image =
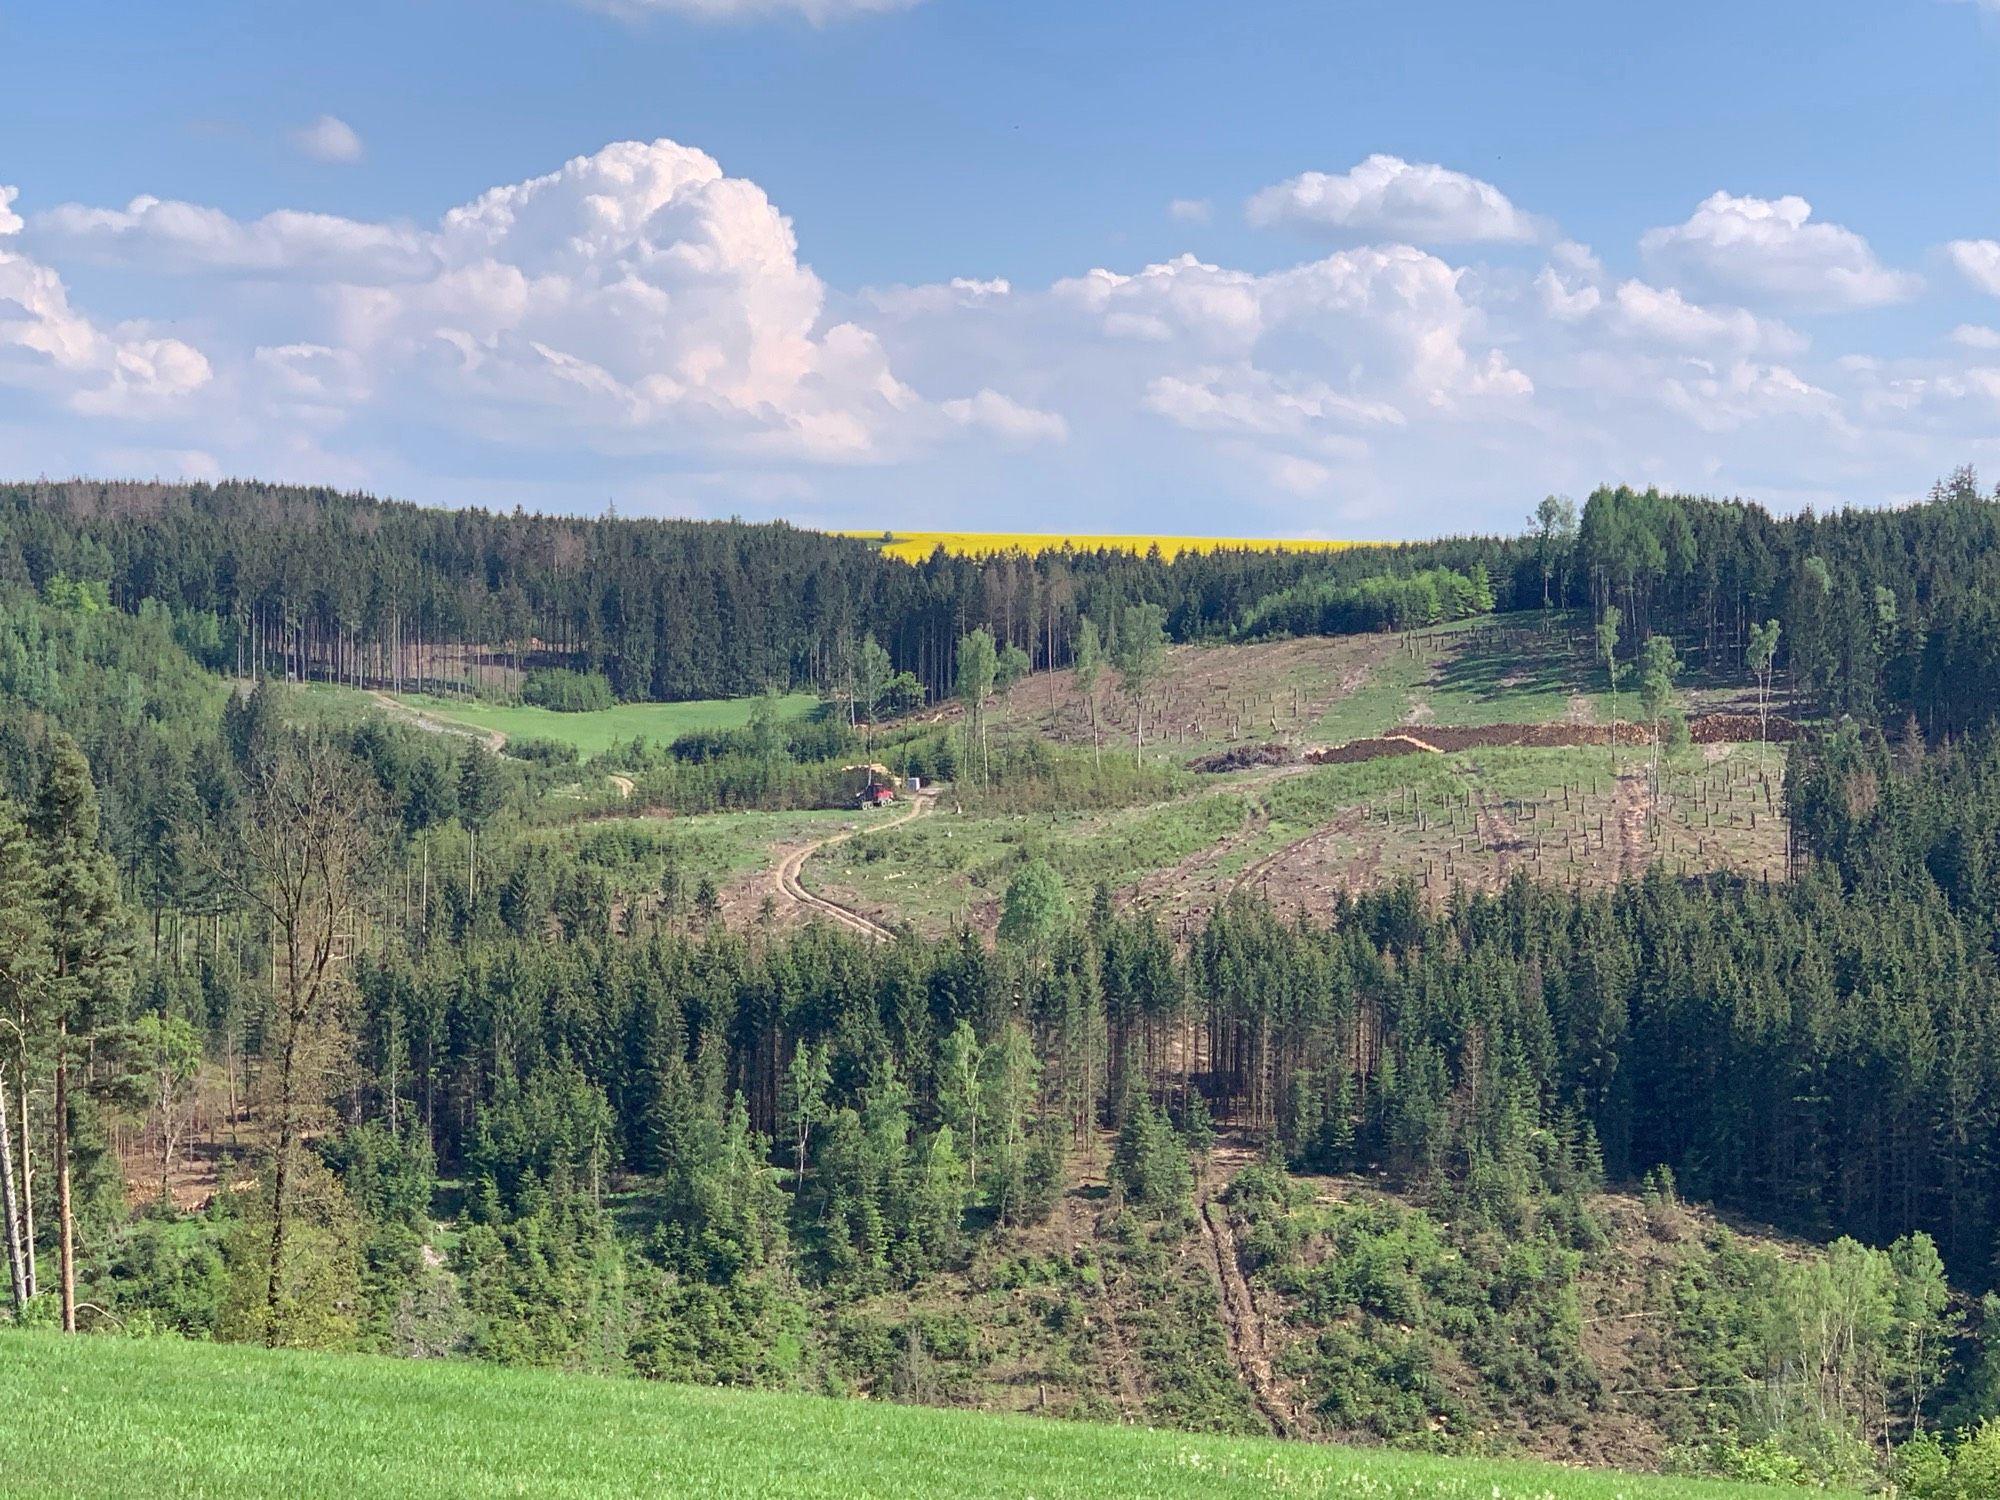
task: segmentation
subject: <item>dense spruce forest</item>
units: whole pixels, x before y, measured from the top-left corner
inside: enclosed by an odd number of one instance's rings
[[[869,545],[776,526],[504,516],[257,485],[29,484],[0,489],[0,1181],[15,1315],[73,1328],[400,1352],[926,1400],[963,1399],[991,1326],[913,1307],[928,1287],[997,1288],[1032,1299],[1034,1335],[1084,1391],[1117,1294],[1149,1422],[1224,1431],[1289,1429],[1231,1375],[1208,1283],[1176,1278],[1176,1246],[1226,1214],[1245,1262],[1317,1322],[1290,1377],[1313,1432],[1464,1451],[1531,1445],[1536,1430],[1642,1409],[1667,1444],[1599,1454],[1758,1477],[1869,1482],[1944,1462],[1949,1434],[2000,1414],[2000,503],[1962,473],[1910,508],[1776,519],[1754,505],[1614,490],[1543,508],[1528,535],[1332,553],[884,559]],[[1070,666],[1097,622],[1135,613],[1180,642],[1412,626],[1487,610],[1589,610],[1618,664],[1660,636],[1706,679],[1777,693],[1808,730],[1790,749],[1783,796],[1797,851],[1789,881],[1647,876],[1606,891],[1513,879],[1497,892],[1356,889],[1309,916],[1239,892],[1202,927],[1173,929],[1024,862],[991,945],[724,925],[671,829],[562,812],[575,758],[529,744],[507,755],[391,717],[316,717],[302,683],[433,685],[472,658],[606,679],[624,701],[817,689],[831,706],[616,757],[663,810],[826,805],[859,740],[852,681],[913,673],[911,702],[972,691],[962,724],[886,719],[865,744],[1008,809],[1054,811],[1161,793],[1170,772],[1044,743],[984,743],[979,707],[1009,646],[1026,672]],[[1646,1292],[1653,1383],[1635,1397],[1586,1357],[1584,1291],[1614,1243],[1604,1190],[1636,1192],[1668,1241],[1707,1203],[1799,1237],[1787,1255],[1746,1249],[1719,1228]],[[1099,1250],[1020,1249],[1092,1173],[1117,1214]],[[1326,1176],[1388,1195],[1329,1204],[1297,1184]],[[172,1190],[196,1160],[216,1186],[197,1203]],[[1224,1146],[1256,1159],[1219,1190]]]
[[[337,493],[244,483],[194,487],[76,481],[0,487],[0,582],[44,586],[56,576],[104,583],[121,609],[153,599],[179,621],[200,657],[239,674],[415,686],[447,680],[449,652],[475,642],[497,660],[544,654],[606,677],[624,700],[703,698],[794,687],[834,690],[854,678],[863,642],[871,636],[934,697],[949,696],[957,675],[957,641],[979,626],[1040,669],[1072,661],[1079,619],[1111,620],[1129,603],[1159,605],[1170,639],[1189,643],[1269,630],[1406,628],[1486,603],[1504,611],[1577,603],[1621,610],[1632,654],[1655,631],[1674,636],[1688,658],[1715,672],[1745,672],[1756,624],[1780,619],[1779,663],[1797,689],[1828,710],[1873,723],[1915,714],[1933,739],[1983,723],[2000,694],[2000,522],[1970,473],[1958,473],[1916,507],[1775,518],[1758,506],[1606,488],[1581,507],[1545,503],[1526,538],[1468,538],[1330,553],[1188,552],[1171,561],[1114,552],[959,557],[940,551],[915,568],[881,556],[870,543],[773,525],[569,518],[426,508]]]

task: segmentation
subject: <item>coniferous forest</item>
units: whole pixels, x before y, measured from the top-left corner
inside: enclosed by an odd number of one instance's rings
[[[1336,552],[884,558],[872,544],[777,526],[484,514],[260,485],[21,484],[0,488],[0,1173],[14,1315],[59,1327],[382,1352],[980,1405],[1013,1361],[1020,1406],[1221,1431],[1278,1431],[1458,1451],[1514,1451],[1571,1432],[1569,1456],[1753,1477],[1921,1487],[1998,1427],[2000,1311],[2000,500],[1961,472],[1909,508],[1776,517],[1753,504],[1614,489],[1542,508],[1523,534]],[[1201,923],[1172,924],[1024,858],[991,942],[730,920],[675,816],[848,806],[842,772],[879,755],[1027,819],[1169,795],[1180,767],[985,733],[995,677],[1095,672],[1099,647],[1130,681],[1151,671],[1134,630],[1183,646],[1418,629],[1487,613],[1598,630],[1611,674],[1686,675],[1782,705],[1792,738],[1772,811],[1790,827],[1784,878],[1650,871],[1609,887],[1512,876],[1490,890],[1386,881],[1298,910],[1244,885]],[[323,713],[317,688],[520,694],[559,710],[767,694],[746,723],[615,757],[655,816],[568,802],[577,755],[530,742],[501,753],[401,715]],[[1269,1386],[1234,1369],[1226,1310],[1187,1247],[1208,1234],[1297,1332]],[[1596,1330],[1619,1318],[1644,1342],[1612,1352]]]

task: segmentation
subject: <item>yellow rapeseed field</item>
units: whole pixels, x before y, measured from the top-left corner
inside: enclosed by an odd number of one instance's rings
[[[883,554],[914,563],[926,560],[939,545],[952,555],[983,556],[1017,550],[1033,555],[1062,550],[1066,545],[1076,551],[1120,550],[1143,554],[1155,546],[1169,560],[1185,552],[1203,553],[1240,549],[1304,551],[1332,551],[1373,544],[1360,542],[1317,539],[1269,539],[1068,533],[1046,534],[922,531],[868,532],[846,531],[833,534],[881,542]]]

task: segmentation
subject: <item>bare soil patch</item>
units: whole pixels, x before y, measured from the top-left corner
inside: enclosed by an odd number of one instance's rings
[[[1336,703],[1362,687],[1374,666],[1393,657],[1401,641],[1391,634],[1308,638],[1218,646],[1183,646],[1170,649],[1159,685],[1143,704],[1145,742],[1195,752],[1255,741],[1297,742]],[[1070,669],[1023,678],[1006,694],[999,719],[1070,744],[1090,745],[1092,736],[1090,709]],[[1104,746],[1131,745],[1137,721],[1132,700],[1119,690],[1115,673],[1105,670],[1097,686],[1097,732]],[[941,712],[944,720],[956,716],[954,704]]]
[[[1419,753],[1453,753],[1482,748],[1511,747],[1555,748],[1588,746],[1635,745],[1651,742],[1647,726],[1627,722],[1611,725],[1593,723],[1574,717],[1567,722],[1457,727],[1426,725],[1419,734],[1388,734],[1305,751],[1304,759],[1311,764],[1347,764],[1389,756]],[[1782,743],[1797,739],[1804,731],[1795,721],[1773,716],[1763,737],[1756,716],[1722,714],[1699,717],[1689,725],[1691,742],[1704,745],[1767,742]]]

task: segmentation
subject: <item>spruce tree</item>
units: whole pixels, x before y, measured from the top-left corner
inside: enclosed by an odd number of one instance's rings
[[[73,740],[58,735],[39,790],[31,824],[42,875],[42,899],[47,922],[48,957],[46,977],[54,1026],[54,1158],[56,1174],[62,1324],[66,1332],[76,1330],[74,1214],[72,1199],[72,1151],[76,1121],[71,1091],[73,1051],[88,1041],[98,1026],[118,1019],[120,992],[128,977],[115,869],[102,845],[99,802],[87,759]]]

